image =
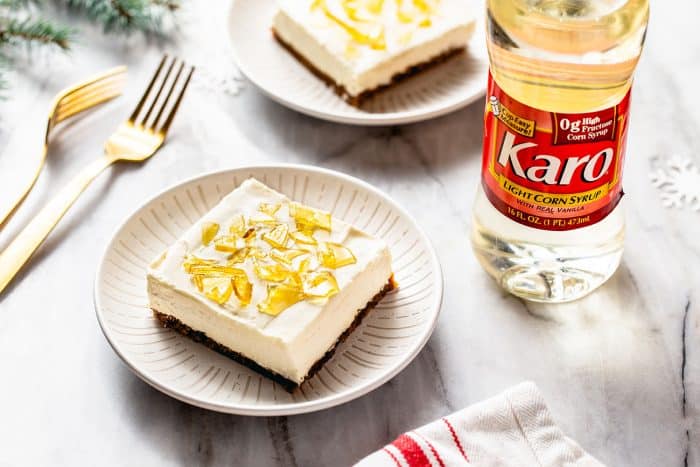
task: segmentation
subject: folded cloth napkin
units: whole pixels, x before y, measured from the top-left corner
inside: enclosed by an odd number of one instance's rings
[[[560,467],[565,466],[588,467],[599,467],[603,465],[588,454],[574,442],[565,436],[555,424],[539,390],[533,383],[527,382],[518,385],[499,395],[401,435],[391,443],[360,461],[355,467],[444,467],[468,465],[487,466],[517,466]]]

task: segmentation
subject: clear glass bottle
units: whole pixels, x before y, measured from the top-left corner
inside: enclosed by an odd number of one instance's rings
[[[483,174],[473,209],[472,246],[481,265],[509,292],[529,300],[547,302],[564,302],[582,297],[604,283],[617,269],[622,255],[624,236],[624,216],[619,202],[622,196],[621,182],[632,76],[642,49],[648,20],[648,0],[487,0],[487,38],[491,66],[486,108]]]

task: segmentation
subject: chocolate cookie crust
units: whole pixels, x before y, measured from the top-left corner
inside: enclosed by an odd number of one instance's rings
[[[454,48],[434,57],[427,61],[413,66],[406,70],[393,76],[389,84],[381,85],[372,89],[366,90],[355,96],[349,94],[345,87],[336,83],[331,77],[316,67],[305,57],[290,44],[280,37],[273,27],[272,33],[277,42],[298,60],[303,65],[317,77],[326,83],[335,93],[352,106],[360,108],[364,102],[373,96],[389,88],[393,87],[400,82],[423,71],[446,61],[452,57],[464,52],[465,47]]]
[[[269,378],[279,384],[290,393],[301,385],[269,369],[262,367],[254,361],[211,339],[205,333],[194,330],[173,316],[161,313],[154,309],[152,311],[163,327],[172,329],[196,342],[203,344],[215,351]],[[392,277],[380,292],[376,294],[356,316],[354,320],[338,339],[331,349],[312,366],[302,383],[314,376],[333,355],[339,344],[343,342],[361,323],[364,318],[381,300],[388,293],[397,287]]]

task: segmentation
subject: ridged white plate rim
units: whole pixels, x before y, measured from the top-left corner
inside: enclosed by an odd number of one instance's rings
[[[231,0],[227,21],[229,43],[234,62],[242,74],[264,94],[274,101],[300,113],[324,120],[339,123],[367,126],[401,125],[420,122],[448,114],[467,106],[481,98],[486,93],[486,76],[480,77],[483,86],[479,88],[479,91],[463,95],[461,99],[455,100],[446,105],[436,106],[429,110],[423,109],[381,113],[369,113],[363,114],[338,111],[333,112],[320,110],[290,98],[277,89],[266,86],[256,78],[257,75],[244,59],[242,60],[236,46],[233,33],[236,7],[240,0]],[[470,42],[471,46],[486,48],[483,38],[484,32],[477,14],[477,28]],[[484,65],[488,67],[487,60]],[[269,40],[273,40],[271,34]]]
[[[241,415],[256,416],[280,416],[307,413],[321,410],[349,402],[374,390],[390,380],[410,364],[423,348],[435,329],[441,308],[444,288],[442,271],[432,243],[422,229],[408,212],[385,193],[369,184],[355,177],[333,170],[300,164],[262,164],[253,166],[246,166],[208,172],[176,183],[166,188],[145,202],[122,222],[115,230],[101,257],[94,281],[93,297],[97,320],[102,331],[111,347],[132,372],[145,382],[163,393],[188,404],[219,412]],[[272,408],[261,408],[246,404],[226,404],[208,403],[181,391],[173,390],[140,370],[139,363],[134,361],[122,350],[109,325],[104,322],[100,280],[108,253],[112,250],[120,232],[144,209],[162,197],[186,185],[226,173],[233,174],[237,172],[245,173],[250,171],[281,170],[308,172],[311,176],[318,174],[334,177],[372,193],[388,204],[410,223],[411,227],[425,243],[432,271],[435,277],[434,299],[426,314],[430,320],[423,328],[423,333],[415,340],[411,349],[386,373],[357,386],[352,387],[345,391],[317,400],[276,405]]]

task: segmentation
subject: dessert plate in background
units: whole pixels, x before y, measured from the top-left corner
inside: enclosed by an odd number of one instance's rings
[[[275,10],[275,0],[233,0],[228,20],[230,37],[234,59],[241,72],[254,84],[272,99],[290,108],[315,117],[335,122],[364,125],[395,125],[421,121],[449,113],[473,102],[483,96],[486,88],[488,64],[482,21],[477,18],[477,26],[465,53],[461,54],[407,79],[373,97],[360,109],[353,107],[337,96],[331,88],[300,63],[274,39],[271,30],[272,20]]]
[[[406,212],[383,193],[362,181],[333,171],[298,165],[280,165],[233,169],[201,176],[170,188],[144,204],[117,230],[101,261],[95,283],[95,304],[98,320],[107,339],[115,351],[140,378],[165,393],[190,404],[217,411],[248,415],[286,415],[315,411],[350,401],[382,385],[408,365],[426,343],[434,328],[441,304],[443,281],[436,255],[426,236]],[[400,288],[387,295],[365,318],[362,323],[335,352],[319,373],[291,394],[267,378],[169,329],[162,328],[149,309],[146,288],[146,270],[149,263],[227,194],[251,176],[294,200],[323,209],[386,241],[392,252],[394,273]]]

